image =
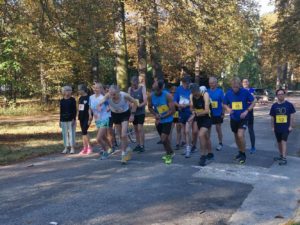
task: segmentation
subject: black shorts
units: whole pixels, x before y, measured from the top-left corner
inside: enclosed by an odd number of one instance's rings
[[[200,128],[204,127],[205,128],[210,129],[212,124],[211,118],[207,116],[203,117],[195,117],[195,122],[196,120],[199,131],[200,129]]]
[[[221,116],[212,116],[211,119],[213,125],[220,124],[224,123],[223,122],[223,117]]]
[[[109,117],[109,128],[112,128],[113,126],[113,124],[112,117]]]
[[[173,118],[173,123],[179,123],[179,118]]]
[[[82,135],[87,135],[88,127],[89,129],[89,124],[88,120],[79,120],[80,122],[80,124]]]
[[[283,141],[287,142],[289,134],[289,132],[275,132],[275,135],[278,143],[282,141]]]
[[[142,124],[143,125],[145,121],[145,114],[140,114],[142,115],[135,115],[134,118],[133,124],[135,125]]]
[[[157,132],[158,130],[159,135],[164,134],[169,135],[171,131],[172,126],[172,122],[167,122],[169,123],[160,123],[156,126]]]
[[[244,119],[239,121],[236,121],[231,119],[230,121],[231,129],[233,133],[237,133],[239,129],[244,129],[246,130],[248,125],[248,121]]]
[[[129,121],[130,116],[131,114],[130,110],[125,111],[127,112],[117,113],[111,112],[111,116],[113,124],[118,124],[118,125],[125,121]]]

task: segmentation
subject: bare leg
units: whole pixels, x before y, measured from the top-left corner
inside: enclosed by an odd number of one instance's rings
[[[208,151],[207,148],[208,144],[207,146],[208,139],[207,138],[209,137],[208,130],[207,128],[201,127],[199,131],[200,145],[200,154],[203,155],[207,155]]]
[[[171,144],[169,139],[169,135],[162,133],[161,135],[161,139],[164,147],[167,154],[172,154],[173,152],[172,147],[171,149]]]
[[[223,138],[222,129],[222,125],[220,124],[216,124],[216,130],[218,137],[219,142],[221,145]]]
[[[127,147],[128,147],[128,138],[127,134],[128,128],[128,121],[123,121],[121,125],[121,149],[124,153],[125,152]]]
[[[141,145],[140,140],[140,133],[138,127],[138,125],[134,125],[134,128],[136,137],[136,141],[138,145]]]

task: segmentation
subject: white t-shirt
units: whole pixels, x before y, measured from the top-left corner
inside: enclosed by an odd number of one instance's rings
[[[89,102],[91,110],[92,110],[95,121],[103,121],[109,119],[109,117],[111,117],[108,105],[108,103],[106,102],[103,104],[102,105],[100,109],[99,107],[99,103],[104,97],[104,96],[100,94],[97,98],[95,94],[91,96],[90,95],[90,100]]]

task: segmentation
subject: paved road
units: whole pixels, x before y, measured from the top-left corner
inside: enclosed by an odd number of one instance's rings
[[[121,166],[118,154],[108,160],[102,161],[94,157],[83,158],[54,155],[0,168],[0,224],[10,225],[14,224],[21,225],[26,224],[43,225],[55,222],[60,225],[127,224],[176,224],[180,225],[207,224],[279,224],[290,218],[297,206],[297,202],[300,197],[300,178],[299,174],[300,162],[298,156],[300,148],[300,129],[295,130],[290,136],[288,165],[283,168],[273,163],[272,158],[277,154],[275,146],[274,136],[270,130],[270,122],[268,114],[268,106],[256,109],[257,154],[248,156],[247,163],[243,166],[235,164],[232,159],[236,153],[236,149],[227,119],[223,129],[225,136],[224,140],[225,146],[224,151],[216,152],[216,161],[203,168],[198,167],[199,154],[195,153],[190,159],[183,158],[178,151],[173,164],[169,166],[163,164],[161,160],[162,146],[157,144],[157,134],[147,134],[147,151],[142,154],[135,154],[132,161],[126,166]],[[212,143],[217,144],[215,135],[213,131]],[[300,122],[299,112],[296,119]]]

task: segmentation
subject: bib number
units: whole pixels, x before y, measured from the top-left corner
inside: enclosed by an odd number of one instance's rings
[[[283,123],[287,123],[287,115],[276,115],[276,123],[280,123],[279,124]]]
[[[79,111],[84,111],[84,104],[79,104]]]
[[[235,110],[242,110],[243,108],[243,103],[241,102],[232,102],[232,109]]]
[[[166,105],[160,105],[162,106],[158,106],[157,109],[158,113],[161,114],[166,113],[169,109],[170,108]]]
[[[203,109],[195,109],[196,114],[197,113],[200,113],[204,111]]]
[[[218,107],[218,102],[216,101],[212,101],[211,104],[213,109],[219,108]]]
[[[173,116],[175,118],[179,118],[179,113],[180,112],[176,111]]]

